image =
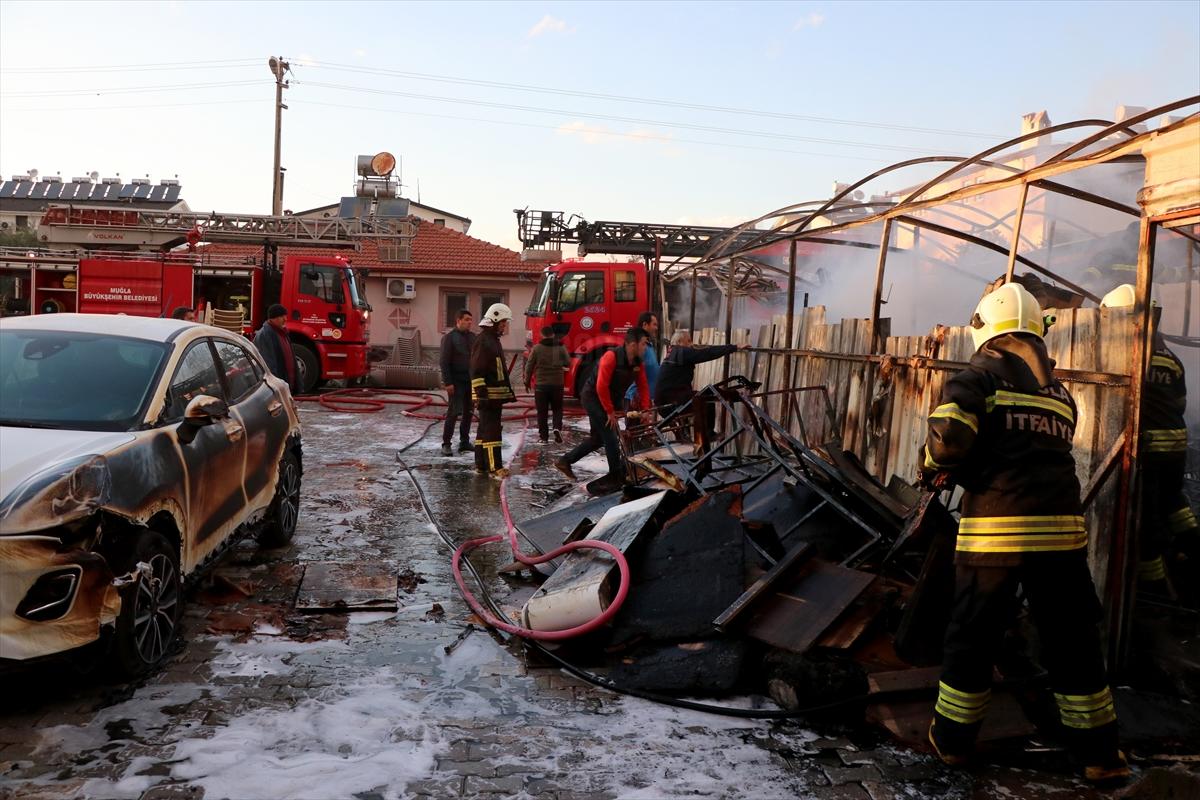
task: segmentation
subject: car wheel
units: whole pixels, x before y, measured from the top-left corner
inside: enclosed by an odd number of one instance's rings
[[[116,626],[112,667],[117,677],[124,679],[136,678],[157,666],[165,657],[179,628],[183,599],[177,552],[162,534],[149,530],[143,530],[134,534],[136,538],[121,567],[122,571],[132,571],[141,563],[147,563],[150,568],[124,595]]]
[[[292,347],[297,369],[297,381],[301,394],[309,394],[317,388],[321,380],[321,374],[320,361],[316,352],[309,346],[293,340]]]
[[[275,494],[265,522],[258,538],[261,545],[268,547],[280,547],[290,542],[294,534],[298,520],[301,483],[301,473],[300,462],[294,453],[289,450],[284,455],[280,462]]]

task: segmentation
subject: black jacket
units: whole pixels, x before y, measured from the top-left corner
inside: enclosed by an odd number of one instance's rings
[[[456,328],[446,333],[441,340],[440,353],[440,363],[441,377],[443,385],[448,385],[456,383],[469,383],[471,379],[470,368],[470,359],[473,345],[477,337],[475,333],[468,331],[463,333]]]
[[[939,407],[930,415],[924,469],[949,472],[964,491],[957,543],[957,563],[1002,566],[1017,565],[1027,554],[1087,549],[1087,537],[1071,445],[1078,413],[1072,396],[1052,374],[1053,364],[1041,339],[1027,334],[1008,334],[989,341],[972,357],[969,367],[948,380]]]
[[[297,383],[299,379],[293,362],[291,371],[288,369],[287,358],[280,335],[273,329],[269,322],[265,322],[256,333],[254,339],[254,344],[263,358],[272,374],[288,383],[293,394],[298,391]],[[289,375],[295,376],[289,380]]]
[[[512,389],[504,356],[503,346],[493,327],[484,327],[475,339],[470,358],[470,373],[472,390],[480,403],[506,403],[515,400],[515,394]]]
[[[661,364],[655,387],[654,398],[655,405],[677,404],[688,400],[692,395],[693,391],[692,387],[696,365],[717,359],[737,351],[737,344],[728,344],[703,347],[673,347]]]
[[[1186,409],[1186,386],[1183,364],[1160,340],[1155,342],[1149,371],[1143,392],[1142,407],[1140,456],[1152,458],[1178,458],[1186,452],[1187,434],[1184,416]]]

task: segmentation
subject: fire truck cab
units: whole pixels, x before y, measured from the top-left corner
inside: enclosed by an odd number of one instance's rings
[[[641,313],[656,307],[659,293],[655,291],[646,266],[641,262],[609,263],[568,260],[545,268],[531,304],[525,312],[528,347],[540,339],[542,327],[550,326],[571,355],[572,365],[566,379],[565,390],[577,397],[604,351],[618,347]]]

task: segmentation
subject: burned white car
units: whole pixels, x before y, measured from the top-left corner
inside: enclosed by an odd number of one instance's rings
[[[164,656],[179,624],[185,581],[245,533],[256,533],[262,543],[275,546],[289,541],[297,523],[302,467],[299,419],[286,383],[269,374],[255,348],[243,338],[216,328],[176,320],[96,315],[56,314],[0,321],[0,661],[23,661],[77,648],[104,638],[106,660],[118,675],[133,676],[153,668]]]

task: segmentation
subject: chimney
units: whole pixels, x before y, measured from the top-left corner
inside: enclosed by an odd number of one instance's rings
[[[1132,117],[1145,113],[1148,109],[1145,107],[1118,105],[1115,111],[1114,116],[1114,122],[1123,122]],[[1132,130],[1138,133],[1143,133],[1147,130],[1144,122],[1131,126]]]
[[[1047,112],[1043,111],[1028,113],[1022,116],[1021,136],[1022,136],[1049,128],[1052,124]],[[1021,143],[1020,149],[1030,149],[1045,144],[1051,143],[1051,134],[1040,137],[1032,138]]]

